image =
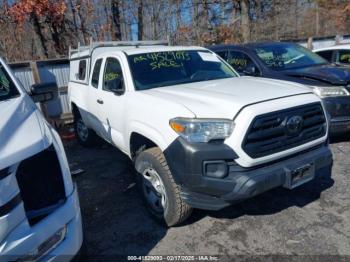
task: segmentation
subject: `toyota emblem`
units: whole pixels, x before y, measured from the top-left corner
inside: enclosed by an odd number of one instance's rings
[[[286,130],[288,135],[295,135],[299,134],[303,126],[303,118],[300,116],[293,116],[289,118],[288,118],[286,122]]]

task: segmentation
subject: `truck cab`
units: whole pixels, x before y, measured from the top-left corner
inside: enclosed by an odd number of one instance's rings
[[[178,225],[188,218],[193,208],[217,210],[252,197],[273,188],[282,186],[292,189],[311,180],[323,170],[332,167],[332,155],[328,147],[328,121],[321,101],[310,89],[299,84],[282,81],[239,76],[233,68],[216,54],[205,48],[195,46],[191,47],[171,46],[156,42],[113,42],[109,43],[95,43],[72,51],[70,56],[71,64],[68,93],[75,119],[75,128],[79,142],[85,146],[92,146],[97,135],[125,153],[133,160],[141,193],[152,216],[168,226]]]
[[[78,252],[82,244],[82,229],[81,216],[77,188],[73,182],[62,143],[57,133],[46,121],[37,106],[34,102],[45,102],[55,97],[57,90],[55,83],[33,85],[29,95],[13,75],[11,71],[4,61],[0,58],[0,109],[1,113],[0,126],[0,261],[35,261],[40,260],[53,261],[57,260],[64,261],[70,261]]]

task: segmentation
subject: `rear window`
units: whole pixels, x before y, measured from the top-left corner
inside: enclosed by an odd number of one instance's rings
[[[79,80],[85,80],[86,76],[86,67],[87,63],[86,60],[81,60],[79,63],[78,79]]]
[[[98,59],[95,64],[92,76],[91,85],[96,88],[98,88],[99,82],[100,71],[102,62],[102,59]]]
[[[333,51],[331,50],[326,50],[328,51],[323,51],[315,52],[319,55],[325,59],[329,62],[332,62]]]
[[[9,76],[7,72],[3,66],[0,66],[0,101],[2,101],[10,99],[15,97],[19,95],[19,93],[17,89],[12,81]]]

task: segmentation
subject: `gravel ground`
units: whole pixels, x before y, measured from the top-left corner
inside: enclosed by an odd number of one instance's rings
[[[229,256],[238,255],[311,255],[319,259],[329,260],[329,255],[348,255],[336,258],[350,261],[350,142],[334,141],[331,146],[334,156],[334,164],[331,178],[326,174],[303,186],[292,191],[280,188],[276,189],[234,206],[216,212],[196,210],[184,226],[167,229],[159,225],[150,218],[139,195],[134,180],[132,162],[116,148],[103,144],[93,149],[84,149],[75,142],[71,142],[66,145],[68,158],[72,169],[81,168],[87,172],[77,177],[84,227],[85,249],[85,260],[104,261],[108,258],[118,261],[126,260],[126,255],[223,255]]]

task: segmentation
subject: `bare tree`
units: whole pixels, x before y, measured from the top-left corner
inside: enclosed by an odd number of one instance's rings
[[[251,38],[250,31],[250,24],[249,5],[249,1],[247,0],[242,0],[240,1],[241,13],[242,35],[244,43],[245,42],[249,42]]]
[[[121,29],[121,21],[120,12],[121,0],[112,0],[111,6],[113,22],[114,27],[113,34],[113,40],[122,40]]]
[[[143,32],[144,28],[143,19],[143,0],[139,0],[138,3],[137,14],[138,30],[138,40],[143,40]]]

